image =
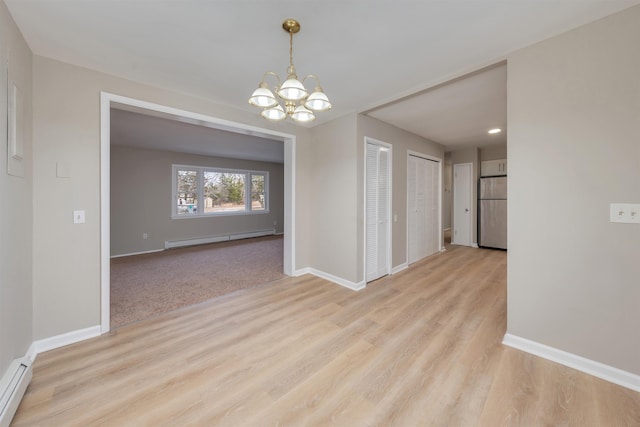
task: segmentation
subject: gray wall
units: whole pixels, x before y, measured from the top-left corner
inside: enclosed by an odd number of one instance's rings
[[[296,136],[295,157],[292,162],[295,167],[295,237],[296,241],[295,268],[299,269],[310,266],[308,232],[309,226],[309,193],[310,135],[308,129],[288,123],[270,124],[255,113],[218,105],[206,100],[142,84],[38,56],[33,56],[33,85],[34,205],[48,207],[34,211],[33,226],[34,237],[33,302],[34,322],[33,326],[34,340],[100,325],[100,91],[104,91],[264,128],[270,128]],[[71,172],[71,178],[55,179],[55,164],[60,161],[66,162]],[[85,209],[87,223],[74,225],[71,220],[73,209]]]
[[[311,167],[311,225],[311,252],[312,266],[317,269],[352,282],[357,282],[362,279],[358,276],[359,264],[357,240],[357,202],[356,198],[358,181],[356,165],[358,152],[356,146],[356,116],[352,114],[315,127],[312,131],[312,145],[311,150],[313,161]]]
[[[456,164],[471,163],[473,168],[472,175],[473,173],[472,192],[472,233],[471,238],[472,244],[477,244],[477,185],[480,174],[479,149],[474,147],[472,148],[458,150],[451,152],[451,158],[452,166]],[[455,227],[455,216],[452,209],[451,223],[452,227]]]
[[[407,151],[411,150],[442,159],[444,155],[442,146],[368,116],[350,114],[312,129],[312,194],[313,198],[311,216],[312,267],[354,283],[361,283],[364,279],[364,176],[365,136],[379,140],[393,145],[392,184],[392,214],[397,215],[398,221],[392,224],[392,267],[399,266],[407,262],[406,248],[407,244],[407,187]]]
[[[13,359],[24,356],[32,341],[32,252],[33,248],[32,217],[33,206],[32,197],[32,107],[31,99],[32,91],[32,54],[13,21],[4,3],[0,1],[0,200],[0,282],[0,379]],[[24,177],[8,176],[7,171],[7,71],[6,66],[7,62],[9,78],[22,90],[24,103],[23,107],[24,119],[23,135],[24,153],[22,164],[24,173]]]
[[[508,148],[509,152],[508,237],[508,333],[603,363],[636,374],[640,374],[640,225],[609,223],[610,202],[640,203],[640,5],[516,52],[508,57]]]
[[[358,276],[360,280],[364,280],[363,262],[365,250],[364,245],[364,197],[365,151],[364,138],[368,137],[388,143],[392,145],[392,215],[397,215],[397,222],[392,222],[392,266],[397,267],[407,262],[407,173],[408,151],[413,151],[440,159],[444,162],[444,150],[441,145],[368,116],[358,116],[357,159],[357,168],[358,190],[357,196],[358,250],[359,255],[358,270]]]
[[[165,241],[203,237],[275,228],[278,233],[283,232],[283,164],[210,157],[164,151],[139,149],[117,146],[111,146],[111,255],[117,255],[163,249]],[[217,167],[233,169],[269,171],[269,212],[249,215],[232,215],[178,219],[171,219],[172,201],[172,164]],[[143,232],[148,234],[147,241],[142,238]]]

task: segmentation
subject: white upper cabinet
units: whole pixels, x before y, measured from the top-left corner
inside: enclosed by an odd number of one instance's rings
[[[507,159],[499,159],[497,160],[490,160],[481,162],[481,176],[485,177],[486,176],[498,176],[507,174]]]

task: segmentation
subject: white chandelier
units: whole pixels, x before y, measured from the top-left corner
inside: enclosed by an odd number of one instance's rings
[[[312,121],[316,118],[314,112],[328,111],[332,106],[319,84],[318,77],[312,74],[305,76],[302,81],[298,80],[293,62],[293,34],[300,32],[300,23],[294,19],[286,19],[281,26],[290,36],[290,48],[289,52],[290,62],[287,71],[287,78],[283,84],[277,73],[269,71],[264,74],[258,88],[253,93],[248,101],[252,105],[263,109],[261,116],[272,121],[284,120],[288,115],[295,121],[303,123]],[[269,88],[265,80],[268,76],[274,76],[279,84],[273,90],[283,102],[284,107]],[[316,87],[310,94],[303,84],[309,78],[316,80]]]

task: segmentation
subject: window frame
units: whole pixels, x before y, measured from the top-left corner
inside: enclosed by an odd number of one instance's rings
[[[171,219],[197,218],[223,216],[245,215],[266,214],[270,212],[269,199],[269,171],[241,169],[236,169],[178,164],[172,164]],[[227,173],[231,174],[244,175],[244,210],[215,212],[204,212],[204,178],[205,172],[220,173]],[[198,212],[194,213],[185,213],[179,214],[177,200],[178,172],[183,170],[196,171],[196,188]],[[264,193],[265,204],[263,209],[253,211],[251,198],[252,194],[252,176],[264,176]]]

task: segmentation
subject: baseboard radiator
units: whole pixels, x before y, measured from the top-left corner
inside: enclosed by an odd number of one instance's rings
[[[199,245],[219,242],[266,236],[271,235],[275,235],[276,229],[265,229],[267,230],[262,230],[238,233],[223,235],[210,236],[198,238],[179,240],[165,241],[165,249],[170,249],[188,246]]]
[[[10,425],[11,421],[32,378],[32,363],[29,358],[25,357],[13,361],[10,365],[7,371],[0,381],[0,427],[5,427]]]

